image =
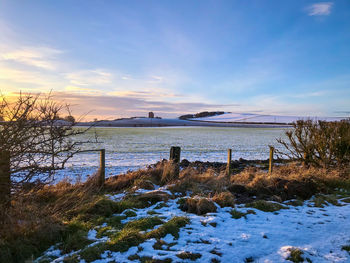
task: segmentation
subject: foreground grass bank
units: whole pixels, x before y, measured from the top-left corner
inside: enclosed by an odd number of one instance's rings
[[[253,253],[242,255],[238,247],[242,247],[239,242],[246,239],[245,235],[255,236],[260,234],[251,230],[239,233],[232,228],[238,224],[244,225],[245,220],[249,220],[250,224],[256,224],[256,229],[268,219],[276,225],[284,224],[278,215],[295,218],[284,228],[277,228],[276,231],[269,230],[271,237],[266,233],[261,235],[262,240],[255,240],[259,245],[272,244],[276,245],[283,240],[277,236],[279,230],[288,232],[288,228],[298,228],[311,236],[313,231],[305,232],[312,227],[331,226],[328,221],[336,213],[343,213],[341,209],[346,209],[350,194],[349,169],[326,169],[306,168],[297,163],[277,167],[272,175],[268,175],[263,168],[250,167],[241,171],[237,170],[230,178],[218,168],[199,169],[189,166],[176,175],[176,168],[172,163],[164,162],[155,167],[118,176],[108,179],[103,189],[96,188],[93,179],[83,184],[72,185],[65,182],[39,189],[27,189],[13,199],[12,207],[5,223],[1,228],[0,255],[0,262],[22,262],[40,257],[37,262],[78,262],[83,259],[88,262],[100,259],[124,258],[129,261],[140,262],[166,262],[188,260],[211,260],[215,262],[224,261],[227,251],[235,252],[239,258],[248,262],[262,256]],[[298,253],[292,251],[300,249],[303,254],[298,256],[312,260],[314,256],[304,249],[291,246],[280,250],[285,251],[286,259]],[[230,241],[224,238],[225,228],[231,229],[233,235]],[[349,245],[344,238],[341,245],[345,248]],[[202,251],[210,248],[210,257]],[[157,255],[157,260],[149,257],[153,252]],[[221,242],[214,241],[215,235]],[[344,218],[348,216],[348,212],[344,212]]]

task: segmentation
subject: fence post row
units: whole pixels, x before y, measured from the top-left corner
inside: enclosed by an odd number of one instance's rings
[[[273,170],[273,160],[274,148],[273,146],[269,146],[270,148],[269,164],[269,174],[271,174]]]
[[[227,176],[230,176],[231,174],[231,167],[232,153],[232,149],[228,149],[227,159],[227,163],[226,172]]]
[[[11,187],[10,166],[10,152],[5,150],[4,151],[0,151],[0,209],[2,210],[9,205],[11,191]],[[3,211],[0,211],[0,215],[1,213]]]

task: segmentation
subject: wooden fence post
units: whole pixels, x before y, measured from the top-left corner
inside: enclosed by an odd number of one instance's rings
[[[5,208],[9,206],[10,202],[11,189],[11,185],[10,164],[10,152],[8,151],[0,151],[0,210],[1,208],[0,214],[5,211],[4,210]]]
[[[100,152],[100,165],[98,181],[98,184],[101,188],[104,184],[105,180],[105,149],[101,149]]]
[[[232,149],[228,149],[227,162],[226,172],[227,176],[230,176],[231,174],[231,167],[232,153]]]
[[[180,147],[172,146],[170,150],[170,156],[169,160],[171,160],[175,163],[179,163],[180,161],[181,149]]]
[[[272,174],[273,168],[273,160],[274,148],[273,146],[269,146],[270,148],[269,164],[269,174]]]

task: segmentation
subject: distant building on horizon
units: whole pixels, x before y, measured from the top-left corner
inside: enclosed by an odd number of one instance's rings
[[[153,112],[149,112],[148,117],[150,118],[154,118],[154,113]]]

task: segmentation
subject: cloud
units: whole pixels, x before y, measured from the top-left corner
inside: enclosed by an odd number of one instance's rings
[[[3,60],[8,61],[12,61],[18,63],[36,67],[48,70],[55,70],[56,68],[55,60],[57,55],[63,53],[62,51],[55,49],[47,47],[26,47],[4,51],[2,47],[2,54],[0,57]]]
[[[148,99],[130,96],[113,96],[109,95],[77,93],[67,92],[53,92],[52,94],[54,99],[58,101],[63,101],[68,104],[72,105],[72,110],[74,115],[79,116],[86,115],[86,120],[92,120],[93,118],[106,119],[114,119],[122,117],[145,116],[150,111],[154,111],[158,116],[165,117],[177,117],[186,113],[193,113],[208,110],[224,110],[233,105],[203,103],[201,102],[169,102],[152,100],[150,97]]]
[[[306,8],[306,12],[307,11],[309,16],[326,16],[330,14],[331,13],[331,9],[333,5],[333,3],[331,2],[319,2],[321,3],[316,3],[311,5]]]
[[[66,74],[66,78],[70,81],[71,84],[79,86],[101,85],[109,84],[112,82],[113,74],[105,70],[101,69],[95,69],[93,70],[82,70]]]

